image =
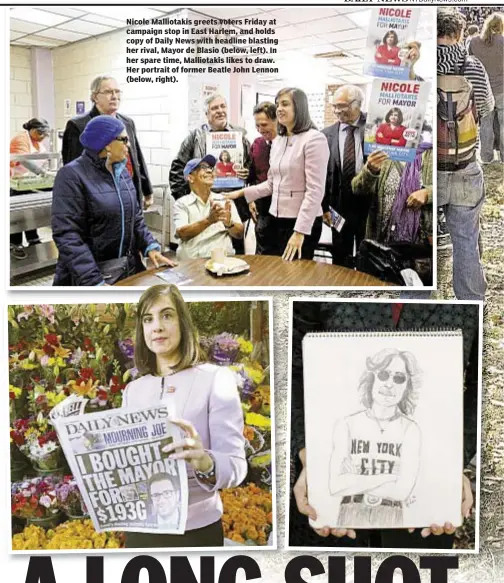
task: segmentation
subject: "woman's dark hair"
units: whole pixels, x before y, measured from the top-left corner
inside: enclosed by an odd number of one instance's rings
[[[264,113],[268,118],[272,120],[276,120],[276,107],[274,103],[268,102],[261,102],[254,107],[253,111],[253,115]]]
[[[33,118],[26,122],[22,125],[23,129],[29,131],[33,129],[48,133],[50,130],[50,126],[47,120],[43,118]]]
[[[231,157],[228,151],[226,150],[222,150],[219,155],[219,161],[222,162],[223,162],[222,158],[223,154],[227,154],[228,160],[228,162],[231,162]]]
[[[437,13],[437,38],[446,38],[457,39],[459,37],[466,26],[466,19],[456,8],[438,8]]]
[[[478,25],[472,24],[468,26],[467,30],[467,34],[470,36],[475,34],[479,32],[479,28]]]
[[[398,121],[399,125],[402,125],[403,121],[403,116],[402,112],[399,108],[395,107],[392,107],[387,113],[385,117],[385,121],[386,123],[390,123],[390,117],[392,113],[397,113],[398,115]]]
[[[310,116],[307,96],[301,89],[295,88],[282,88],[277,94],[275,98],[275,104],[278,109],[278,100],[284,95],[287,94],[291,97],[293,103],[295,123],[292,132],[294,134],[302,133],[311,129],[317,129]],[[278,135],[287,135],[287,128],[278,122]]]
[[[157,363],[156,356],[146,345],[143,328],[143,318],[150,308],[159,298],[168,297],[172,300],[178,317],[181,337],[180,346],[180,360],[174,368],[175,372],[186,369],[206,360],[204,353],[199,343],[198,332],[192,320],[188,307],[178,289],[174,284],[166,285],[162,284],[153,286],[143,293],[138,304],[136,320],[135,364],[140,374],[157,374]]]
[[[387,32],[383,38],[382,43],[384,45],[386,45],[387,37],[389,37],[389,35],[392,35],[394,39],[394,43],[393,46],[397,46],[399,42],[398,36],[396,32],[392,30],[391,30]]]

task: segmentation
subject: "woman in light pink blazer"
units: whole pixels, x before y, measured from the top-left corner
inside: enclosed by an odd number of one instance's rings
[[[184,535],[138,533],[132,532],[126,533],[126,548],[223,546],[223,531],[221,519],[223,509],[219,489],[237,486],[244,480],[247,472],[245,449],[243,413],[234,376],[229,369],[206,363],[198,342],[198,335],[187,307],[177,287],[173,285],[156,285],[144,292],[138,305],[136,330],[135,363],[140,373],[145,375],[129,384],[124,391],[122,407],[132,410],[162,403],[167,405],[171,418],[185,433],[184,439],[163,449],[173,459],[185,459],[187,463],[189,498],[187,522]]]
[[[269,212],[273,217],[269,236],[270,242],[263,253],[271,255],[280,255],[288,261],[296,257],[312,259],[322,231],[322,200],[324,195],[329,151],[327,140],[323,134],[316,129],[310,117],[307,96],[302,90],[295,88],[286,88],[279,91],[275,99],[278,125],[277,137],[273,140],[270,155],[270,167],[267,181],[232,193],[227,196],[234,199],[244,195],[249,203],[261,198],[272,195],[272,200]]]

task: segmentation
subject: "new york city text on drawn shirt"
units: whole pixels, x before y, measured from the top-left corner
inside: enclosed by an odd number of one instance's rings
[[[382,421],[378,422],[366,411],[362,411],[346,418],[344,422],[347,424],[349,433],[349,455],[347,459],[351,464],[354,473],[360,475],[377,475],[381,474],[398,475],[400,471],[403,443],[407,430],[413,422],[408,418],[401,414],[396,418],[390,421]]]

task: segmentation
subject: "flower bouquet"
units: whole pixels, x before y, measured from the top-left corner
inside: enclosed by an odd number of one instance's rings
[[[14,516],[26,519],[28,523],[38,524],[45,527],[53,526],[60,520],[60,512],[56,492],[56,487],[57,481],[51,476],[38,477],[23,481],[13,483],[11,487],[11,511]]]
[[[222,490],[224,513],[222,517],[225,537],[228,544],[267,545],[272,528],[272,493],[249,482],[248,486]]]
[[[213,340],[209,347],[209,355],[212,360],[218,364],[227,366],[235,362],[240,349],[240,345],[236,336],[225,332],[213,337]]]
[[[11,430],[11,439],[18,447],[20,451],[30,459],[35,470],[42,472],[53,472],[59,470],[62,465],[62,452],[56,432],[49,428],[48,421],[40,415],[36,418],[32,417],[25,419],[19,419],[15,421]]]
[[[59,507],[62,509],[69,518],[74,519],[83,518],[88,516],[87,510],[84,503],[77,483],[73,476],[67,475],[57,484],[55,489]]]

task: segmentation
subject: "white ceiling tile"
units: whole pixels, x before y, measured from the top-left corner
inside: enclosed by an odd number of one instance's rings
[[[68,17],[60,15],[34,8],[22,7],[19,7],[11,9],[10,14],[11,18],[22,20],[45,26],[55,26],[68,20]]]
[[[365,84],[369,83],[369,79],[364,76],[358,75],[345,75],[340,77],[345,83],[350,84]]]
[[[55,28],[45,29],[43,33],[44,37],[53,38],[69,42],[75,42],[83,39],[87,37],[87,35],[74,32],[62,29],[66,26],[62,25],[63,28]]]
[[[279,41],[284,41],[298,38],[307,36],[309,33],[303,28],[292,25],[285,26],[276,28],[276,34],[275,36]],[[281,48],[284,43],[281,42],[279,46]]]
[[[335,41],[335,43],[338,47],[344,49],[344,50],[363,49],[364,51],[366,42],[362,39],[357,39],[359,40],[353,40],[341,42],[337,41]]]
[[[312,45],[302,48],[301,51],[305,54],[314,55],[331,52],[336,50],[334,45],[328,43],[326,44],[322,44]]]
[[[12,41],[20,38],[24,36],[25,36],[25,34],[20,32],[16,32],[11,30],[10,33],[10,40]]]
[[[59,46],[66,43],[66,41],[62,40],[48,38],[42,36],[32,35],[30,36],[26,36],[23,40],[30,43],[31,45],[35,46],[54,47]]]
[[[315,45],[319,40],[315,37],[309,36],[305,36],[305,37],[288,40],[281,42],[282,50],[292,50],[297,49],[297,50],[310,46]]]
[[[328,70],[328,72],[331,76],[335,76],[348,75],[348,71],[340,67],[334,66],[330,66]]]
[[[317,34],[341,31],[355,28],[355,24],[345,16],[338,15],[333,17],[314,21],[310,23],[310,30],[311,34]]]
[[[321,33],[323,34],[318,35],[325,40],[334,43],[360,39],[364,41],[363,44],[366,42],[363,40],[367,38],[367,32],[359,28],[352,28],[352,29],[335,32]]]
[[[85,10],[87,14],[96,14],[125,22],[123,26],[127,26],[125,20],[128,18],[142,19],[140,18],[159,18],[165,12],[160,9],[147,8],[142,6],[136,6],[120,5],[103,7],[99,6],[85,6]]]
[[[10,29],[17,32],[21,32],[29,34],[42,30],[45,26],[15,19],[10,19]]]
[[[335,13],[332,7],[312,6],[314,7],[299,6],[293,9],[293,7],[285,8],[269,13],[268,18],[276,18],[292,24],[304,23],[320,19],[334,17]]]
[[[85,14],[85,10],[78,10],[74,8],[70,8],[65,6],[44,6],[39,8],[40,10],[74,18],[77,18]]]
[[[110,27],[94,23],[87,22],[80,20],[77,20],[66,23],[63,27],[63,29],[81,33],[85,35],[96,35],[105,33],[114,30]]]
[[[332,59],[332,63],[337,66],[340,66],[345,67],[345,66],[358,64],[363,62],[363,58],[356,56],[345,56],[341,57],[336,57]]]
[[[364,65],[362,60],[360,64],[349,64],[341,63],[341,67],[344,67],[344,71],[343,75],[346,74],[348,75],[349,73],[354,74],[354,73],[358,74],[363,75],[363,69]]]
[[[88,14],[83,16],[81,20],[88,22],[98,23],[104,25],[109,26],[113,28],[124,28],[126,25],[124,18],[123,20],[114,19],[95,14]]]
[[[360,27],[367,28],[369,24],[371,16],[371,9],[360,9],[360,10],[347,14],[347,17]]]
[[[258,7],[254,6],[232,6],[229,5],[225,6],[198,6],[196,10],[199,12],[222,19],[238,19],[242,17],[247,17],[258,13]]]

